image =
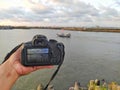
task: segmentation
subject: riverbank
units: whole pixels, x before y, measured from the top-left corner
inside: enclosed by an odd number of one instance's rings
[[[102,28],[98,27],[92,28],[84,28],[76,27],[72,28],[68,27],[70,28],[62,28],[65,30],[80,31],[84,31],[91,32],[113,32],[120,33],[120,29],[118,28]]]
[[[94,32],[111,32],[120,33],[120,28],[114,28],[110,27],[112,28],[108,27],[64,27],[54,26],[56,27],[50,26],[38,26],[32,27],[34,26],[0,26],[0,30],[5,30],[18,29],[49,29],[62,30],[60,29],[64,30],[77,31],[81,31]]]

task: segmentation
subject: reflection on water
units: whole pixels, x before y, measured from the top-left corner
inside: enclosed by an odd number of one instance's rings
[[[31,40],[34,35],[39,34],[43,34],[47,36],[49,38],[56,39],[59,41],[63,42],[65,45],[65,52],[66,50],[65,60],[60,71],[52,82],[57,90],[67,90],[69,86],[71,86],[74,82],[75,81],[80,81],[82,85],[86,85],[89,80],[98,78],[99,79],[104,79],[107,81],[115,81],[120,82],[120,56],[120,33],[113,33],[93,32],[64,31],[66,32],[70,32],[71,34],[71,38],[61,38],[56,36],[56,33],[61,32],[58,30],[52,30],[54,31],[48,30],[40,30],[34,29],[36,30],[28,30],[0,31],[0,39],[1,43],[0,46],[1,54],[0,52],[1,63],[6,53],[16,46],[19,43]],[[54,72],[55,68],[54,69],[48,70],[42,70],[38,71],[26,76],[22,77],[17,81],[12,90],[35,90],[36,86],[40,83],[46,84],[53,72]]]

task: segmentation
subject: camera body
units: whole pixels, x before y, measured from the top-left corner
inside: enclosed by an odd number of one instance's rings
[[[64,51],[64,47],[63,43],[60,43],[53,39],[51,39],[48,41],[47,37],[43,35],[37,35],[33,37],[32,41],[27,42],[22,45],[24,46],[21,53],[21,63],[25,66],[38,66],[53,65],[58,65],[62,62],[63,62],[65,52]]]

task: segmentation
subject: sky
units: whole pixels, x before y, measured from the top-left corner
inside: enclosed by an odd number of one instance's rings
[[[98,26],[103,27],[120,27],[120,0],[0,0],[0,25],[5,25],[24,26],[70,26],[89,27],[94,27]]]

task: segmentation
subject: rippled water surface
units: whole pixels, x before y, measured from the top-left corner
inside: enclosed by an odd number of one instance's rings
[[[95,32],[90,32],[70,31],[63,31],[66,32],[70,32],[71,34],[71,38],[61,38],[56,36],[56,33],[62,32],[59,30],[51,30],[35,29],[31,29],[29,30],[10,30],[0,31],[0,59],[0,63],[8,52],[17,45],[22,42],[29,41],[31,40],[33,36],[37,34],[41,34],[45,35],[49,38],[55,39],[65,44],[65,52],[66,50],[65,60],[59,72],[56,77],[53,81],[52,83],[55,86],[56,90],[67,90],[69,86],[73,85],[74,81],[80,81],[83,86],[87,84],[89,80],[98,78],[99,79],[104,79],[107,81],[116,81],[120,83],[120,33],[115,33]],[[30,74],[31,75],[24,76],[19,79],[16,83],[12,89],[13,90],[36,90],[36,88],[39,83],[43,83],[45,85],[56,68],[55,66],[53,69],[44,70],[40,70]]]

